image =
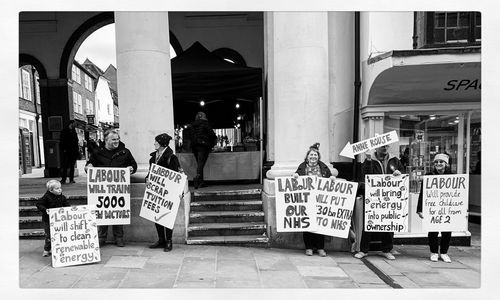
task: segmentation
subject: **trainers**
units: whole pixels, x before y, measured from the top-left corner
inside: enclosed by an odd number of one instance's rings
[[[436,253],[431,253],[430,258],[431,261],[436,262],[438,261],[439,255]]]
[[[392,253],[388,252],[384,252],[383,251],[382,256],[389,260],[395,260],[395,256]]]
[[[49,257],[51,253],[49,252],[51,251],[45,251],[44,249],[42,256],[45,257]]]
[[[365,258],[363,257],[367,256],[367,254],[363,252],[359,251],[361,252],[357,252],[354,256],[355,258],[360,259]]]
[[[447,263],[451,263],[451,261],[450,257],[446,254],[440,254],[441,259],[445,262]]]
[[[313,250],[311,249],[306,249],[305,254],[308,256],[312,256],[313,254]]]
[[[318,249],[318,255],[321,257],[326,257],[327,255],[325,251],[326,250],[320,249]]]

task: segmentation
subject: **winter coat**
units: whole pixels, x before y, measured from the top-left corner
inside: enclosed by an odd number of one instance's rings
[[[79,143],[78,136],[75,129],[71,129],[67,127],[61,131],[60,142],[61,155],[70,160],[77,160],[80,154],[79,149]]]
[[[133,168],[132,174],[136,172],[137,168],[137,164],[134,158],[129,150],[125,146],[121,141],[117,148],[112,150],[109,150],[104,147],[101,147],[97,149],[91,154],[87,164],[92,164],[93,167],[125,167],[132,166]]]
[[[211,149],[213,148],[217,141],[217,137],[214,132],[212,128],[207,120],[200,119],[194,121],[191,125],[191,147],[202,146]]]
[[[332,174],[330,170],[326,164],[320,161],[318,161],[318,164],[320,168],[320,172],[323,178],[328,178],[332,176]],[[306,174],[306,168],[307,164],[304,160],[298,167],[295,173],[296,173],[300,176],[305,176]]]
[[[154,163],[158,165],[174,171],[179,172],[181,169],[180,163],[177,157],[173,152],[173,150],[169,147],[167,147],[160,158],[157,163],[155,163],[156,157],[156,151],[155,151],[150,154],[151,158],[150,157],[149,164],[150,166]],[[149,175],[149,171],[148,170],[148,175],[146,176],[146,180],[147,179]]]
[[[423,204],[422,205],[423,199],[423,181],[422,179],[421,186],[418,200],[417,207],[417,213],[421,213]],[[436,170],[437,169],[433,168],[432,172],[425,174],[426,176],[431,175],[445,175],[454,174],[448,169],[450,168],[445,168],[445,170],[443,174],[439,174]]]
[[[42,212],[42,221],[45,222],[49,222],[49,217],[47,213],[46,212],[47,209],[63,207],[69,207],[70,205],[67,199],[64,195],[56,195],[52,193],[48,190],[42,197],[37,200],[36,206],[38,210]]]

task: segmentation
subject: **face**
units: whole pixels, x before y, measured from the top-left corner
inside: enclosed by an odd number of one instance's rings
[[[52,193],[56,195],[61,195],[62,193],[62,188],[60,184],[55,185],[52,189],[51,192]]]
[[[441,160],[436,160],[433,162],[434,164],[435,169],[439,172],[443,172],[445,169],[447,165],[445,161]]]
[[[118,134],[117,134],[112,133],[108,135],[105,141],[105,147],[110,150],[117,149],[120,141],[120,138]]]
[[[159,143],[155,140],[154,145],[154,149],[157,150],[161,147]]]
[[[315,151],[310,151],[307,157],[307,159],[310,164],[314,164],[318,162],[319,156],[317,152]]]
[[[378,148],[376,148],[377,155],[381,157],[385,156],[387,153],[387,146],[382,146]]]

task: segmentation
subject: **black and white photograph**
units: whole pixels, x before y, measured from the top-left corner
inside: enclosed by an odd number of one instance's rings
[[[482,74],[491,82],[491,64],[481,51],[493,31],[484,20],[495,16],[485,5],[433,5],[391,6],[394,2],[382,0],[383,5],[336,5],[319,1],[317,5],[256,4],[232,5],[217,0],[214,5],[169,5],[168,1],[148,7],[141,3],[76,5],[55,1],[61,5],[16,5],[8,10],[9,44],[10,67],[1,74],[10,78],[9,89],[18,94],[18,102],[9,101],[5,142],[9,144],[7,179],[17,188],[8,197],[10,215],[5,225],[12,238],[5,242],[14,256],[8,260],[13,297],[30,299],[40,292],[43,298],[83,297],[87,291],[96,297],[153,297],[274,298],[289,294],[291,299],[314,297],[401,297],[407,293],[413,297],[470,299],[495,289],[495,236],[498,230],[491,204],[495,189],[493,160],[495,134],[489,123],[488,147],[482,137],[483,122],[496,111],[491,104],[485,108]],[[489,160],[482,172],[481,152]],[[18,82],[17,92],[10,84]]]

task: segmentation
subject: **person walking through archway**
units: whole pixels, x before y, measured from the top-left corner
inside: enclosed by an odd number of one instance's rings
[[[197,173],[194,179],[194,185],[195,189],[207,186],[204,182],[203,171],[206,162],[209,154],[211,150],[216,143],[217,137],[215,133],[209,123],[205,113],[203,112],[199,112],[196,114],[195,121],[191,125],[191,135],[192,133],[191,141],[192,151],[196,159],[197,165]]]
[[[67,126],[61,131],[60,142],[60,152],[61,164],[61,176],[62,178],[60,182],[61,184],[65,184],[68,176],[69,175],[69,179],[69,183],[74,183],[74,177],[75,165],[79,155],[79,143],[78,136],[75,129],[75,120],[70,120]],[[68,174],[68,168],[70,173]]]

